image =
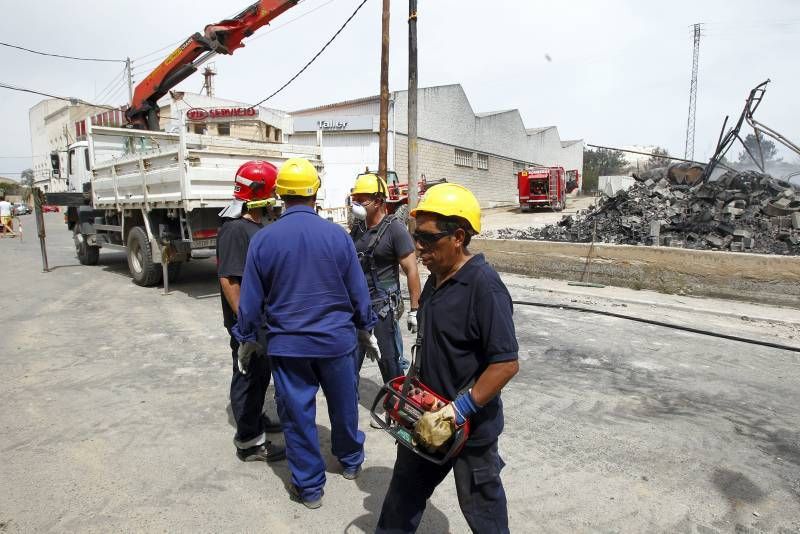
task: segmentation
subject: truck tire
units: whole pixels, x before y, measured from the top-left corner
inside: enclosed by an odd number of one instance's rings
[[[394,213],[397,219],[406,226],[409,218],[409,208],[408,204],[403,204],[396,209]]]
[[[134,227],[130,232],[127,241],[127,255],[129,270],[134,282],[138,285],[145,287],[156,285],[161,281],[161,266],[153,262],[152,252],[148,238],[143,228],[139,227]]]
[[[73,238],[76,250],[76,254],[79,260],[82,265],[97,265],[99,261],[99,253],[100,247],[96,246],[91,246],[87,243],[85,237],[80,232],[80,225],[76,224],[73,227]]]
[[[559,212],[563,211],[565,203],[562,201],[560,202],[556,202],[553,207],[553,210],[557,212]]]

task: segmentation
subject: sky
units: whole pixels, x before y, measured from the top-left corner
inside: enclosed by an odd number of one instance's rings
[[[749,90],[768,78],[772,80],[756,118],[800,144],[800,0],[673,0],[667,3],[642,0],[527,0],[419,0],[419,86],[461,83],[476,112],[518,108],[527,127],[557,125],[562,139],[583,139],[588,143],[611,146],[658,145],[681,157],[684,151],[692,58],[692,23],[703,23],[699,63],[695,158],[703,161],[712,155],[725,115],[738,118]],[[174,0],[4,1],[5,12],[0,22],[0,41],[63,55],[134,60],[134,79],[141,81],[176,44],[208,24],[233,15],[249,5],[248,1]],[[216,57],[216,92],[219,97],[255,103],[273,92],[298,71],[337,30],[362,0],[304,0],[246,41],[247,46],[231,56]],[[369,0],[323,55],[289,87],[264,105],[290,111],[379,93],[381,0]],[[126,104],[127,88],[122,82],[122,64],[82,62],[39,56],[0,46],[0,81],[57,95],[76,97],[95,103]],[[15,177],[32,163],[27,111],[43,97],[0,89],[0,176]],[[407,2],[393,0],[391,12],[390,90],[407,88]],[[197,73],[177,88],[197,92],[202,88],[202,78]],[[779,154],[793,163],[800,158],[784,149]]]

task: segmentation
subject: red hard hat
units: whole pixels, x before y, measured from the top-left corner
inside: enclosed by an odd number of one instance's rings
[[[236,174],[234,188],[234,199],[241,200],[247,202],[272,198],[274,192],[278,171],[276,166],[266,161],[249,161],[240,166]]]

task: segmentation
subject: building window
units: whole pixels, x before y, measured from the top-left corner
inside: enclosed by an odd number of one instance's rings
[[[461,149],[455,149],[455,160],[454,162],[456,166],[466,167],[473,168],[473,153],[469,151],[459,150]]]
[[[221,136],[230,136],[231,132],[231,127],[230,123],[220,123],[217,125],[218,135]]]
[[[477,169],[482,170],[489,170],[489,156],[486,154],[482,154],[478,153],[477,156]]]
[[[197,123],[193,125],[194,133],[202,135],[205,134],[206,126],[205,124],[201,123]]]

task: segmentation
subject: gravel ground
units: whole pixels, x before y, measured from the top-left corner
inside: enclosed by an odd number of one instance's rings
[[[367,427],[368,411],[362,407],[360,423],[367,433],[365,470],[356,483],[342,479],[336,461],[328,455],[328,482],[322,509],[313,512],[289,501],[284,486],[289,477],[285,465],[244,464],[235,459],[227,394],[231,364],[221,317],[213,261],[191,263],[169,296],[131,284],[122,253],[102,252],[99,267],[80,267],[74,257],[70,236],[56,214],[48,214],[51,273],[42,274],[31,218],[24,218],[26,238],[0,240],[0,256],[6,301],[6,326],[0,341],[0,448],[1,452],[0,532],[220,531],[317,532],[372,532],[394,462],[393,444],[385,434]],[[508,467],[503,471],[513,532],[800,532],[800,358],[799,354],[590,314],[517,305],[514,315],[520,344],[521,372],[505,390],[506,428],[499,447]],[[535,279],[503,275],[515,299],[610,310],[795,344],[800,333],[797,310],[674,297],[640,292],[637,299],[611,288],[586,292]],[[432,498],[419,532],[468,532],[457,505],[452,479],[447,479]],[[378,369],[371,364],[363,369],[362,405],[370,403],[377,388]],[[318,399],[318,424],[323,450],[329,450],[329,423],[323,396]]]

